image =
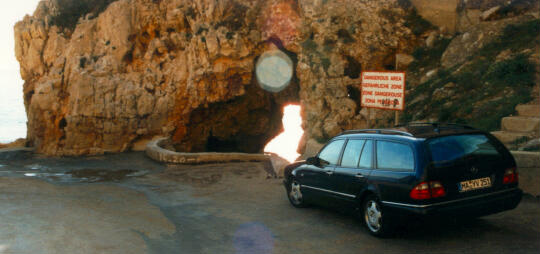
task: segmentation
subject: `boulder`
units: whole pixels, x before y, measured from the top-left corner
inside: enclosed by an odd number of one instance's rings
[[[440,28],[450,34],[454,33],[456,29],[456,21],[458,18],[457,8],[461,1],[459,0],[447,0],[443,1],[423,0],[411,0],[411,2],[418,12],[422,17],[430,22],[434,25]]]
[[[501,6],[495,6],[481,13],[483,14],[480,15],[480,19],[484,21],[486,21],[494,18],[494,15],[495,17],[497,13],[501,8]]]
[[[426,43],[425,41],[427,47],[433,47],[435,42],[438,38],[439,35],[437,31],[433,31],[433,33],[432,31],[426,39]]]
[[[405,69],[415,60],[413,56],[412,55],[404,54],[399,53],[401,54],[396,54],[397,69]]]

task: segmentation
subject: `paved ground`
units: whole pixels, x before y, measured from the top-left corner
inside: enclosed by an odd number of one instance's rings
[[[516,210],[467,222],[448,221],[439,223],[410,222],[392,239],[372,238],[352,216],[336,211],[320,208],[296,209],[289,205],[280,180],[268,177],[263,165],[258,163],[238,163],[195,166],[167,166],[150,161],[141,153],[130,153],[87,158],[48,159],[32,156],[28,153],[2,153],[0,157],[0,253],[262,253],[470,253],[537,253],[540,249],[540,201],[527,196]]]

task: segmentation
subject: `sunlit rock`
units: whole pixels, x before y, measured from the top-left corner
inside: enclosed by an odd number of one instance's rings
[[[162,1],[140,0],[47,0],[41,2],[33,16],[27,16],[15,26],[16,56],[20,63],[28,121],[28,141],[38,152],[50,155],[80,155],[131,150],[158,136],[170,137],[176,149],[183,151],[221,151],[262,152],[266,144],[281,131],[282,106],[293,103],[301,105],[302,125],[307,141],[323,141],[344,129],[366,127],[366,117],[359,114],[358,97],[359,77],[362,70],[381,70],[394,67],[396,51],[411,54],[418,41],[406,23],[412,7],[395,0],[368,1],[254,0],[180,0]],[[375,111],[372,115],[384,119],[386,113]]]

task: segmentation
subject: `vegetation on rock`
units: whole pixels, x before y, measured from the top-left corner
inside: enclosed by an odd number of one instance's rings
[[[110,3],[117,1],[118,0],[57,0],[56,5],[57,11],[55,15],[53,15],[50,21],[50,25],[52,25],[73,30],[78,22],[79,18],[83,17],[91,13],[95,17],[105,10]]]
[[[530,57],[536,46],[540,44],[540,20],[537,19],[519,24],[511,24],[505,27],[503,33],[494,40],[483,47],[475,54],[469,57],[464,64],[448,68],[441,68],[436,70],[437,74],[426,81],[417,85],[408,86],[408,92],[406,101],[410,102],[401,118],[401,122],[406,122],[424,120],[463,123],[488,131],[499,129],[501,118],[512,114],[516,105],[526,103],[532,99],[531,95],[535,80],[535,65],[531,62]],[[448,43],[449,39],[442,39],[432,49],[420,48],[413,52],[418,61],[410,66],[409,72],[418,73],[420,68],[435,67],[437,62]]]

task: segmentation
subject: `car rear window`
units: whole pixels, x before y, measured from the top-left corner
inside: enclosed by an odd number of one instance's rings
[[[433,162],[440,163],[449,162],[472,155],[489,156],[501,156],[500,154],[487,137],[483,134],[469,134],[465,135],[447,136],[434,138],[427,141],[428,146],[431,153]]]

